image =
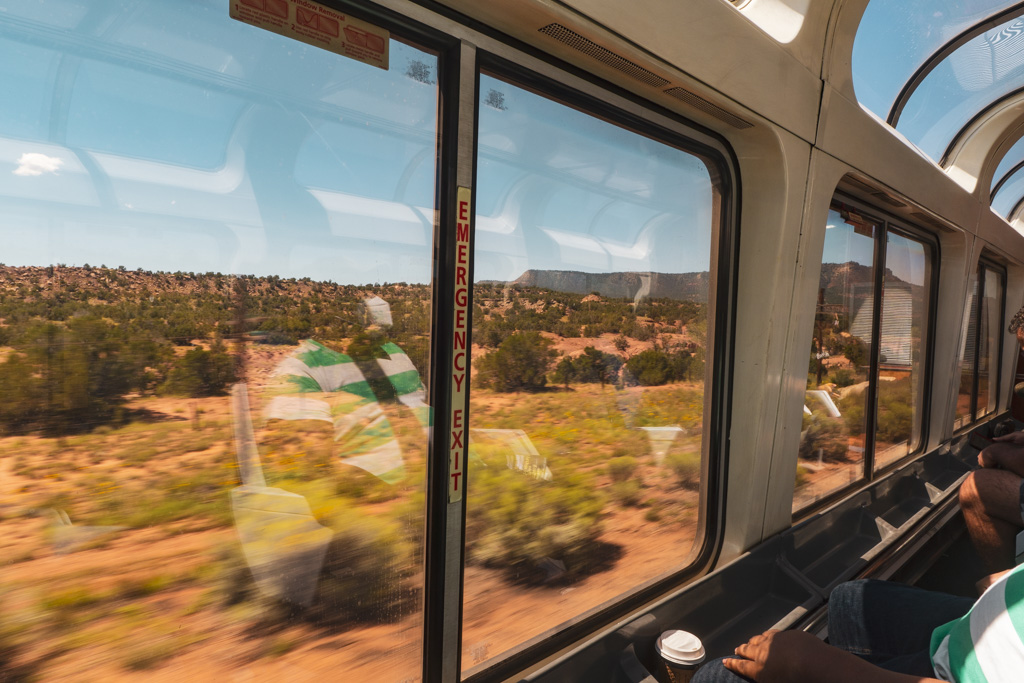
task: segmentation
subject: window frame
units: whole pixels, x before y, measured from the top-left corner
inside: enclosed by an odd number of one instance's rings
[[[953,433],[962,433],[985,419],[998,412],[998,403],[1002,388],[1001,377],[1002,371],[1003,335],[1001,331],[1005,328],[1006,322],[1005,318],[1007,273],[1005,268],[986,253],[982,253],[976,265],[975,275],[977,279],[978,295],[977,319],[975,325],[974,353],[969,413]],[[993,272],[999,277],[1002,286],[1000,299],[998,303],[999,323],[998,347],[994,359],[990,359],[990,364],[994,364],[994,371],[991,365],[989,370],[990,382],[994,373],[996,386],[995,390],[996,404],[982,416],[978,414],[978,396],[980,381],[979,365],[982,335],[980,320],[982,303],[985,297],[985,276],[986,272]],[[958,421],[954,408],[954,425]],[[968,331],[970,328],[970,321],[968,321]]]
[[[569,619],[558,631],[543,633],[513,647],[491,662],[465,669],[462,680],[470,683],[507,678],[622,618],[647,603],[701,575],[715,561],[724,533],[725,489],[728,461],[728,434],[731,421],[729,399],[731,392],[734,349],[734,327],[738,270],[740,186],[737,158],[724,138],[676,114],[589,75],[583,75],[584,87],[571,82],[576,75],[550,58],[542,59],[552,69],[532,68],[509,55],[478,48],[476,70],[478,89],[480,73],[493,77],[656,142],[693,154],[703,160],[720,197],[712,238],[710,302],[714,301],[713,336],[706,355],[705,404],[697,533],[687,564]],[[474,160],[476,155],[479,102],[478,95],[474,135]],[[472,485],[472,472],[467,474],[466,497]],[[472,426],[472,409],[467,411],[466,429]],[[475,242],[475,220],[471,230]]]
[[[829,210],[851,210],[878,226],[878,234],[874,236],[873,275],[874,309],[872,313],[871,348],[869,366],[869,384],[866,390],[868,405],[865,409],[865,444],[860,476],[854,481],[792,512],[794,524],[830,506],[853,493],[861,490],[893,471],[922,456],[926,451],[930,418],[935,329],[938,306],[939,280],[939,266],[941,262],[941,244],[936,235],[841,191],[835,191],[829,204]],[[914,450],[879,469],[875,469],[875,453],[878,416],[878,381],[882,311],[883,307],[882,294],[885,270],[887,238],[890,232],[922,244],[929,253],[931,270],[926,289],[929,298],[926,309],[924,356],[920,367],[923,378],[921,405],[915,407],[919,422],[912,429],[922,436]]]

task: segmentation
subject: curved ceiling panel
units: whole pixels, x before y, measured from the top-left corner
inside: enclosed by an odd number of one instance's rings
[[[852,72],[855,90],[859,103],[884,120],[901,91],[920,66],[945,44],[968,29],[1015,4],[1007,0],[977,0],[967,3],[957,0],[873,0],[866,8],[855,40],[852,58]]]

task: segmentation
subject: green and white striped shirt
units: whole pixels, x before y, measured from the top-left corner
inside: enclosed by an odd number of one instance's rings
[[[1020,681],[1024,680],[1024,564],[997,580],[983,595],[965,616],[936,628],[931,637],[932,664],[937,677],[955,683],[990,683]]]

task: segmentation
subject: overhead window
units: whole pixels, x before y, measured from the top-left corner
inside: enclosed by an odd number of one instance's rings
[[[999,392],[999,376],[1005,295],[1005,271],[991,262],[983,260],[979,262],[976,279],[972,282],[965,330],[962,339],[959,389],[957,399],[954,429],[960,429],[996,411]]]
[[[924,407],[924,382],[935,247],[931,240],[881,218],[872,217],[857,206],[837,201],[831,207],[827,221],[801,431],[794,510],[802,509],[874,474],[920,448]]]

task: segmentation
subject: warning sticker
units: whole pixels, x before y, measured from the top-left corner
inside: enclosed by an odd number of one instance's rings
[[[461,500],[465,483],[465,462],[467,438],[466,421],[466,379],[469,373],[467,339],[469,308],[469,291],[468,280],[470,252],[470,224],[471,192],[469,188],[457,187],[455,251],[456,261],[455,275],[453,333],[452,382],[450,426],[449,476],[448,499],[450,503]]]
[[[308,0],[230,0],[230,17],[243,22],[387,70],[389,65],[389,32],[385,30]]]

